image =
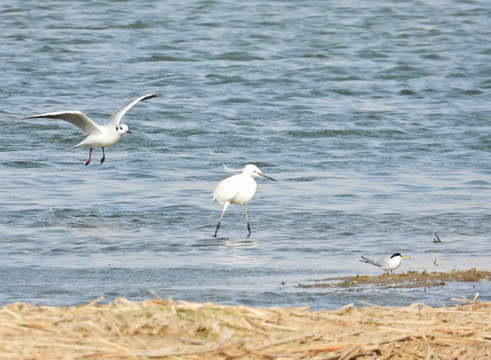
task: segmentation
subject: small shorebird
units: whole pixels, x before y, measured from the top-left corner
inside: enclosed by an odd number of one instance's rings
[[[401,263],[401,259],[407,259],[410,257],[405,256],[400,253],[395,253],[389,258],[382,260],[379,261],[370,259],[363,256],[361,256],[363,260],[360,260],[360,261],[372,264],[384,270],[384,275],[388,275],[389,270],[391,272],[399,267]]]
[[[234,175],[225,179],[218,184],[213,194],[213,200],[223,206],[223,209],[219,220],[216,226],[214,237],[216,237],[220,227],[221,221],[227,209],[230,204],[244,205],[245,207],[247,225],[248,233],[247,237],[251,236],[251,231],[248,213],[248,203],[253,197],[256,191],[257,184],[254,177],[261,177],[276,181],[276,180],[262,173],[258,167],[252,164],[246,165],[243,169],[237,170],[231,170],[224,164],[225,170],[235,172],[241,172],[241,174]]]
[[[137,103],[155,97],[160,96],[160,94],[148,94],[135,99],[126,104],[117,111],[101,126],[96,123],[79,111],[64,111],[40,114],[19,118],[15,120],[22,120],[36,118],[47,118],[64,120],[76,126],[84,132],[88,136],[78,144],[71,148],[76,148],[82,146],[90,146],[89,158],[84,165],[87,165],[91,162],[91,158],[93,147],[101,147],[103,152],[103,156],[100,162],[102,164],[105,160],[105,147],[109,147],[115,145],[120,141],[124,134],[131,133],[126,124],[120,124],[121,119],[128,110]]]

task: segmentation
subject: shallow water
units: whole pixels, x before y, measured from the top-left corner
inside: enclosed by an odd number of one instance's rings
[[[419,300],[432,305],[480,292],[480,298],[491,300],[490,282],[449,285],[441,288],[341,291],[296,288],[297,284],[333,276],[381,273],[378,268],[359,262],[360,255],[379,258],[399,251],[411,257],[397,271],[443,271],[472,268],[489,269],[491,221],[490,26],[491,5],[485,1],[392,2],[378,1],[362,6],[359,2],[303,1],[250,2],[185,0],[180,2],[48,1],[36,4],[7,1],[0,4],[0,94],[2,133],[0,140],[0,209],[0,303],[35,301],[44,304],[80,304],[103,295],[107,302],[120,295],[136,301],[156,295],[179,299],[260,306],[310,306],[314,308],[333,308],[360,300],[400,306]],[[122,120],[134,132],[106,152],[106,162],[99,166],[100,149],[95,149],[91,165],[84,167],[88,148],[69,149],[83,138],[83,134],[69,123],[46,119],[11,122],[15,117],[60,110],[79,110],[100,123],[131,98],[158,91],[162,96],[135,105]],[[230,206],[216,240],[212,236],[222,208],[210,200],[214,188],[226,175],[221,163],[237,169],[251,162],[279,181],[258,180],[258,191],[249,207],[253,235],[248,239],[243,207]],[[433,243],[435,229],[444,242]]]

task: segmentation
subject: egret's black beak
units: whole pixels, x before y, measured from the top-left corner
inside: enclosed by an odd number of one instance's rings
[[[268,176],[263,173],[260,173],[260,177],[261,176],[268,179],[274,181],[278,181],[273,178]]]

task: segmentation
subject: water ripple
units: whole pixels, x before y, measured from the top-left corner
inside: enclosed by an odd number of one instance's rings
[[[438,305],[453,291],[471,298],[478,287],[483,299],[489,298],[489,283],[432,292],[378,291],[329,293],[295,288],[296,284],[332,275],[377,274],[357,261],[360,256],[404,252],[412,257],[399,270],[444,270],[487,266],[490,262],[490,135],[489,26],[490,4],[484,1],[406,2],[381,1],[368,5],[350,0],[342,2],[250,2],[185,0],[180,2],[86,2],[77,0],[37,2],[29,5],[8,0],[0,5],[1,105],[2,136],[0,142],[1,263],[0,302],[33,301],[50,304],[78,304],[99,296],[143,299],[151,288],[160,295],[190,300],[255,305],[309,305],[315,308],[330,308],[361,300],[397,305],[417,301]],[[106,152],[106,163],[85,165],[88,148],[71,149],[84,135],[70,124],[47,119],[11,121],[19,116],[62,110],[80,110],[100,124],[129,99],[151,92],[160,92],[163,96],[137,105],[125,114],[124,121],[134,131]],[[222,208],[211,200],[214,186],[229,174],[223,171],[222,163],[237,169],[252,161],[279,182],[258,181],[257,194],[248,206],[253,236],[246,238],[244,207],[231,205],[223,221],[220,238],[211,238]],[[433,244],[433,230],[437,230],[444,243]]]

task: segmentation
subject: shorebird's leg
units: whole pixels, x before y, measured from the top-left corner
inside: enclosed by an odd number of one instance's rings
[[[101,158],[100,164],[104,163],[105,159],[105,152],[104,147],[102,147],[103,155],[102,160]]]
[[[91,162],[91,158],[93,147],[90,148],[89,157],[85,164],[86,166]]]
[[[220,227],[221,221],[226,211],[226,210],[230,204],[230,202],[225,202],[224,205],[222,212],[222,213],[218,222],[216,226],[216,230],[214,236],[212,237],[216,237],[219,229],[220,229]]]
[[[248,211],[248,204],[246,203],[243,205],[245,206],[246,218],[248,233],[247,238],[249,238],[251,234],[251,229],[249,220]]]

